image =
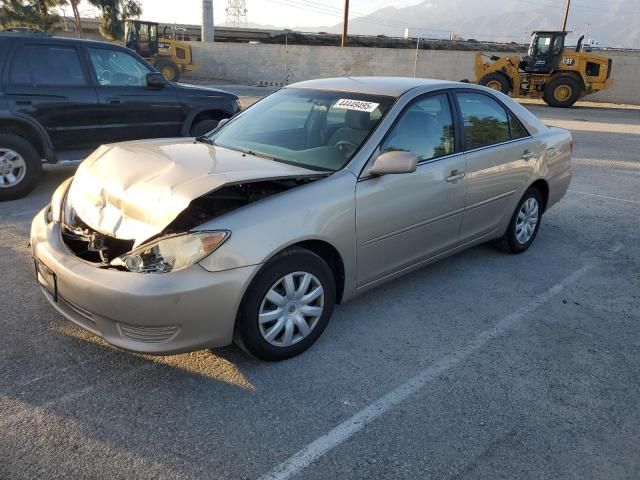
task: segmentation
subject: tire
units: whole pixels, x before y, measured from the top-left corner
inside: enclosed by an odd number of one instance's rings
[[[328,324],[335,305],[336,295],[335,279],[332,270],[322,258],[310,251],[302,248],[294,247],[278,255],[264,266],[251,283],[239,308],[234,337],[235,343],[252,356],[268,361],[279,361],[296,356],[308,349],[320,336]],[[302,295],[314,298],[309,292],[316,292],[318,286],[322,287],[323,297],[315,297],[309,304],[299,300],[288,300],[284,287],[283,278],[292,275],[295,291],[301,287],[304,273],[313,277]],[[281,307],[276,306],[266,295],[276,292],[284,301]],[[309,330],[305,337],[294,318],[300,317]],[[319,316],[307,316],[307,311],[322,308]],[[292,333],[288,336],[292,343],[287,345],[286,333],[290,329]],[[262,311],[264,318],[264,323],[259,324],[259,316]],[[277,332],[270,341],[266,338],[272,332]]]
[[[572,107],[580,97],[582,89],[580,83],[574,78],[565,76],[561,76],[556,78],[552,78],[546,85],[544,90],[543,99],[547,104],[553,107],[566,108]]]
[[[158,61],[154,65],[158,71],[162,73],[168,81],[178,82],[180,78],[180,70],[178,66],[174,62],[170,60],[163,59]]]
[[[197,137],[205,134],[211,131],[217,127],[220,120],[218,119],[205,119],[207,120],[202,120],[196,123],[191,127],[190,132],[191,136]]]
[[[508,95],[511,89],[510,81],[506,75],[502,73],[497,72],[493,72],[486,75],[481,78],[479,84],[499,91],[503,93]]]
[[[42,169],[41,157],[35,148],[24,138],[19,135],[0,133],[0,201],[14,200],[23,197],[33,190],[38,183],[41,175]]]
[[[518,204],[511,218],[508,228],[504,235],[495,242],[497,248],[505,252],[513,254],[520,254],[527,250],[531,245],[535,239],[539,230],[543,212],[543,202],[542,195],[537,188],[532,187],[527,190]],[[537,215],[532,232],[524,238],[518,236],[519,232],[520,215],[525,208],[525,204],[530,201],[535,203],[537,207]],[[529,226],[532,223],[528,222]]]

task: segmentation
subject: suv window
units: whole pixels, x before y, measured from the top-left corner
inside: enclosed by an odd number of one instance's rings
[[[466,150],[478,148],[511,140],[509,121],[508,115],[506,111],[498,102],[483,94],[469,93],[456,93],[464,123],[465,141]]]
[[[433,159],[454,153],[455,147],[453,120],[447,94],[440,94],[417,100],[406,109],[382,145],[382,152],[393,151],[408,151],[418,155],[419,160]]]
[[[146,86],[146,75],[153,71],[132,55],[122,51],[103,48],[88,48],[89,53],[95,72],[97,81],[100,85],[107,86]]]
[[[27,44],[19,48],[14,55],[10,69],[10,82],[15,85],[50,86],[79,86],[86,85],[86,83],[78,53],[75,47],[66,46],[34,44]]]

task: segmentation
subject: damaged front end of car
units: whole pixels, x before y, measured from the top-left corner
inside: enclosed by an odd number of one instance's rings
[[[97,230],[84,221],[66,196],[62,207],[61,230],[63,242],[74,255],[101,268],[112,268],[139,273],[165,273],[180,270],[196,263],[212,253],[231,237],[231,232],[227,230],[198,230],[199,226],[211,220],[258,201],[307,184],[325,176],[316,174],[302,177],[269,179],[225,185],[195,199],[159,232],[146,239],[134,238],[121,238],[116,235]],[[143,227],[142,232],[149,231]]]

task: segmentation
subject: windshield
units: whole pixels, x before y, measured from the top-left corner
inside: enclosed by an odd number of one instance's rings
[[[344,167],[358,150],[388,110],[395,98],[352,93],[287,88],[274,93],[250,108],[208,138],[216,145],[259,155],[311,169],[335,171]]]

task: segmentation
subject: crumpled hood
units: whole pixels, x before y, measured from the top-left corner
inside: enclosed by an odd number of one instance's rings
[[[318,174],[314,171],[251,155],[186,139],[165,139],[118,143],[100,147],[79,166],[67,196],[67,203],[87,225],[98,232],[121,239],[134,240],[136,245],[159,233],[177,217],[194,199],[228,184],[266,179],[313,176]]]

